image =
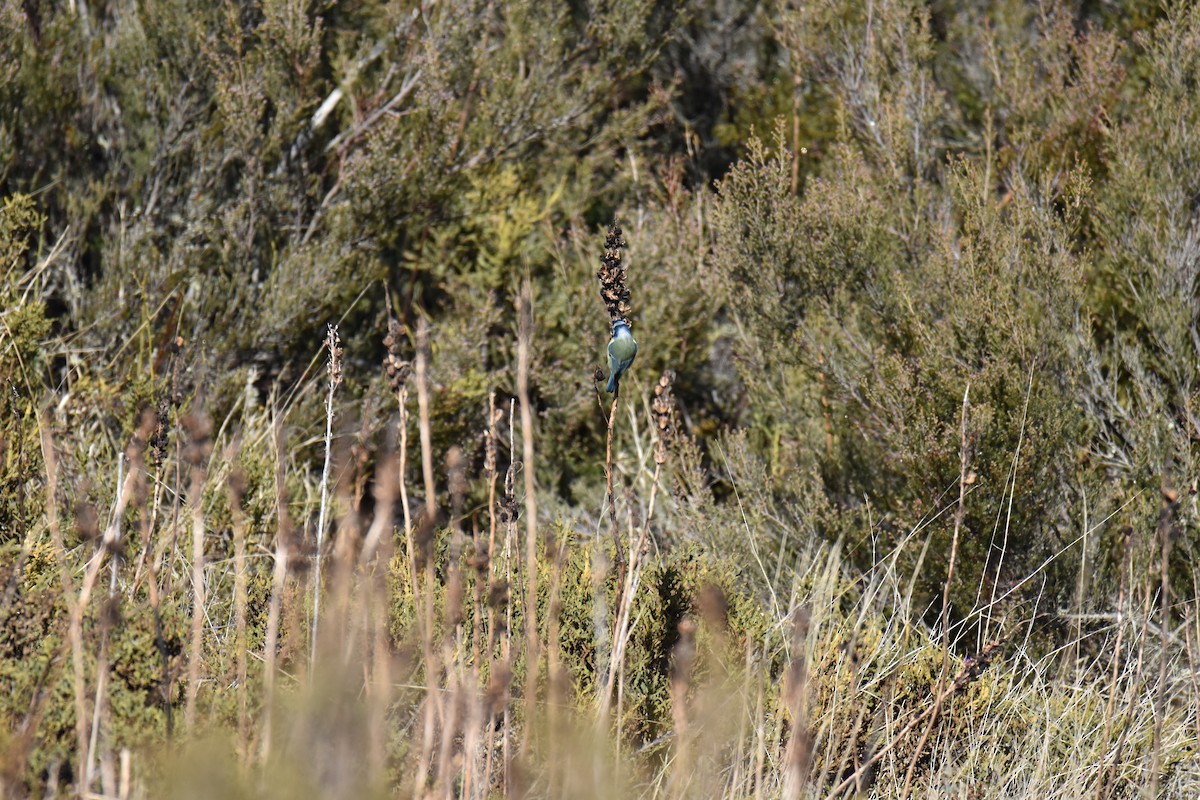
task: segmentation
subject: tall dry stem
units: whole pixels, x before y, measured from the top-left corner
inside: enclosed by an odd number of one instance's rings
[[[784,697],[792,727],[785,750],[782,769],[783,790],[781,796],[787,800],[795,800],[800,797],[808,778],[812,763],[813,745],[808,716],[809,712],[808,660],[807,653],[810,616],[808,609],[802,607],[796,610],[792,623],[791,663],[786,677]]]
[[[73,674],[72,686],[74,702],[77,757],[76,775],[82,776],[86,774],[88,738],[85,678],[81,626],[76,624],[77,612],[74,587],[70,570],[60,570],[63,596],[69,613],[69,646],[71,651]],[[38,415],[41,448],[47,476],[46,493],[46,512],[47,524],[56,556],[65,562],[67,555],[59,521],[57,501],[58,489],[58,474],[57,459],[51,435],[51,421],[44,412]]]
[[[211,423],[203,412],[195,412],[187,417],[185,421],[189,439],[189,444],[183,455],[191,467],[191,483],[188,500],[192,517],[192,588],[193,596],[191,630],[188,659],[188,679],[185,710],[185,726],[189,732],[195,729],[199,685],[203,666],[203,632],[207,599],[205,580],[205,526],[203,508],[203,490],[208,476],[204,465],[210,450]]]
[[[610,533],[614,549],[614,555],[619,581],[623,579],[625,572],[625,557],[622,546],[617,517],[614,488],[613,443],[615,424],[619,398],[619,386],[618,391],[614,394],[606,424],[605,476],[606,480],[606,498],[610,527]]]
[[[517,534],[517,505],[515,499],[515,488],[516,472],[519,465],[516,459],[512,457],[505,475],[505,495],[502,508],[505,527],[505,539],[503,553],[505,579],[502,592],[495,592],[497,602],[502,603],[505,611],[505,618],[501,649],[503,681],[492,680],[493,686],[502,697],[502,725],[503,795],[508,796],[515,786],[512,745],[513,731],[509,686],[513,661],[512,633],[514,604],[512,600],[512,588],[514,584],[514,550]],[[515,418],[516,400],[510,402],[509,415],[509,454],[515,454]]]
[[[448,794],[454,782],[451,767],[456,742],[466,716],[464,706],[473,694],[473,685],[469,683],[464,661],[463,625],[464,615],[463,608],[464,590],[461,564],[463,545],[462,517],[466,487],[464,457],[459,446],[452,446],[446,456],[447,480],[451,502],[449,551],[446,569],[447,576],[442,628],[443,632],[441,662],[447,669],[450,702],[446,704],[448,713],[443,721],[436,778],[444,793]],[[469,750],[464,755],[464,768],[469,770],[470,764],[465,761],[471,754]],[[462,738],[468,738],[470,734],[464,729]]]
[[[423,317],[418,323],[416,349],[416,378],[418,393],[419,427],[425,494],[425,507],[420,527],[416,534],[416,547],[424,566],[424,596],[421,635],[424,660],[425,690],[422,737],[418,767],[415,773],[414,794],[419,796],[424,793],[431,767],[435,734],[440,725],[445,724],[445,710],[440,684],[442,667],[437,661],[433,642],[434,628],[434,611],[437,503],[433,468],[429,365],[430,355],[429,325]]]
[[[680,798],[687,796],[693,763],[691,752],[693,735],[689,727],[687,699],[692,682],[692,671],[696,656],[696,638],[697,624],[691,617],[685,617],[676,625],[679,638],[672,650],[668,681],[674,727],[675,746],[669,781],[669,797]]]
[[[619,698],[623,687],[617,683],[623,671],[626,648],[630,637],[633,605],[644,564],[645,550],[648,542],[662,468],[666,461],[666,442],[670,434],[674,402],[671,391],[673,374],[669,372],[662,376],[655,388],[655,397],[652,408],[657,434],[657,442],[654,456],[655,464],[647,510],[647,515],[636,542],[631,541],[628,567],[620,587],[614,624],[613,646],[606,677],[600,698],[600,718],[607,717],[615,684]]]
[[[334,401],[336,390],[343,380],[343,353],[337,326],[328,324],[325,345],[328,352],[328,367],[329,379],[326,400],[326,426],[324,442],[324,463],[319,493],[320,505],[316,536],[315,575],[313,587],[313,621],[311,633],[310,676],[315,676],[316,656],[320,617],[320,603],[322,591],[322,566],[324,534],[328,518],[328,485],[332,459],[332,430],[334,414]]]
[[[527,732],[531,730],[536,710],[537,681],[540,667],[537,599],[537,541],[538,537],[534,458],[533,411],[529,395],[530,354],[533,326],[533,303],[531,283],[527,278],[523,284],[519,302],[518,364],[517,384],[522,426],[526,529],[525,548],[525,606],[524,621],[526,637],[526,663],[525,708]],[[522,749],[527,752],[532,737],[528,734],[522,741]]]
[[[477,587],[481,590],[486,590],[486,630],[488,635],[487,644],[487,673],[489,684],[486,698],[488,722],[484,733],[483,746],[484,759],[483,772],[486,787],[489,791],[492,785],[497,697],[494,687],[498,687],[496,658],[498,650],[497,633],[499,606],[501,602],[500,582],[495,545],[498,519],[496,493],[498,474],[497,431],[496,426],[503,413],[495,407],[495,391],[489,393],[487,415],[487,428],[485,446],[485,469],[488,485],[488,550],[480,556],[487,560],[477,574]]]

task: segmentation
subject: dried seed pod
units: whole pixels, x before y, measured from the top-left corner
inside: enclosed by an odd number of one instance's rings
[[[328,366],[331,386],[337,387],[343,380],[343,366],[344,350],[342,346],[337,326],[329,323],[327,330],[326,346],[329,352]]]
[[[167,455],[169,444],[169,421],[170,405],[166,396],[160,396],[155,409],[155,427],[149,438],[148,445],[150,449],[151,462],[156,468],[161,466]]]
[[[610,322],[621,320],[628,322],[631,316],[630,293],[627,284],[627,271],[623,261],[622,250],[627,244],[623,238],[621,228],[615,224],[609,229],[605,242],[605,253],[601,260],[601,266],[595,275],[600,283],[600,293],[610,318]]]
[[[652,404],[652,412],[658,432],[658,441],[655,453],[655,463],[660,465],[666,462],[666,446],[673,432],[672,421],[675,404],[672,392],[672,385],[674,378],[674,371],[667,371],[661,377],[654,391],[654,398]]]
[[[497,501],[498,521],[503,525],[515,524],[519,516],[519,506],[514,495],[507,493]]]
[[[387,351],[384,360],[384,370],[390,387],[394,393],[398,393],[406,384],[412,373],[412,362],[401,357],[401,343],[403,339],[403,330],[401,324],[395,320],[388,320],[388,333],[383,342]]]

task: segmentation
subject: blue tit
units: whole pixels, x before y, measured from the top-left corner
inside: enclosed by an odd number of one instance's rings
[[[636,356],[638,349],[637,343],[634,339],[629,325],[625,320],[619,319],[612,324],[612,335],[607,349],[610,374],[606,389],[609,394],[616,394],[619,386],[619,381],[632,364]]]

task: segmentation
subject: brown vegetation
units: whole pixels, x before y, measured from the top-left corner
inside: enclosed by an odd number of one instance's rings
[[[0,8],[0,794],[17,797],[455,796],[460,797],[1192,797],[1200,786],[1200,573],[1196,559],[1200,360],[1198,221],[1200,12],[1188,4],[816,2],[350,2],[29,2]],[[596,385],[612,319],[636,324],[639,359],[611,400]]]

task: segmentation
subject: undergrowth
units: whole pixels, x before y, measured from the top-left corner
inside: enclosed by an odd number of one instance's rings
[[[618,0],[593,3],[224,1],[72,2],[0,6],[0,785],[5,796],[914,797],[1194,797],[1200,787],[1196,532],[1200,321],[1198,225],[1200,10],[1188,3],[1007,2]],[[631,326],[639,354],[614,395],[604,393],[605,342],[614,320]]]

